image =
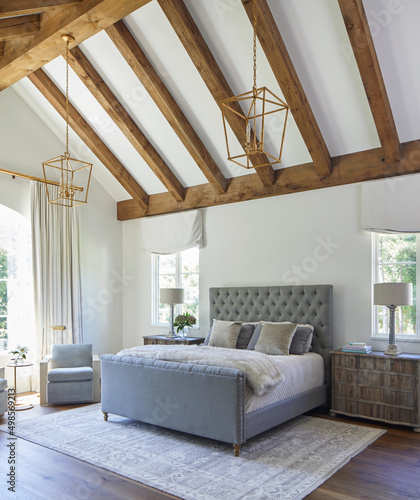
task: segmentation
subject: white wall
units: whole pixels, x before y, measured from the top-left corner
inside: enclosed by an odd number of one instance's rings
[[[88,204],[77,208],[81,213],[82,292],[84,308],[84,342],[93,344],[94,351],[100,354],[108,352],[117,352],[122,347],[122,290],[118,283],[122,268],[122,224],[116,220],[116,202],[102,187],[96,180],[92,179],[89,195]],[[64,151],[64,146],[24,102],[13,89],[10,88],[0,93],[0,168],[42,177],[41,162]],[[0,203],[19,212],[30,220],[30,181],[0,174]],[[0,355],[0,367],[10,357]]]
[[[286,284],[334,284],[334,312],[335,348],[340,347],[350,340],[372,342],[374,349],[385,350],[387,341],[371,340],[371,277],[372,273],[371,256],[371,234],[361,230],[361,185],[351,185],[209,208],[204,211],[206,245],[200,252],[200,330],[195,334],[205,336],[209,327],[208,288],[215,286],[277,285]],[[165,333],[166,329],[151,326],[151,256],[140,250],[141,230],[139,221],[124,222],[123,234],[125,271],[133,278],[128,285],[124,300],[124,348],[143,343],[140,338],[145,335]],[[420,343],[400,343],[404,352],[420,352]]]

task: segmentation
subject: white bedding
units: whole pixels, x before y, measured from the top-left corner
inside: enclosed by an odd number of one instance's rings
[[[120,355],[194,364],[215,366],[233,368],[244,371],[246,375],[247,387],[249,386],[252,393],[258,395],[263,395],[270,391],[283,381],[283,376],[280,364],[274,359],[280,356],[272,356],[258,352],[249,350],[233,349],[196,345],[191,346],[183,345],[146,345],[123,350],[117,354]]]
[[[257,396],[247,385],[246,389],[245,406],[245,411],[248,413],[291,397],[324,384],[325,373],[324,372],[324,362],[322,356],[316,353],[309,353],[302,355],[276,356],[270,356],[275,359],[284,377],[282,382],[269,392],[263,395]]]

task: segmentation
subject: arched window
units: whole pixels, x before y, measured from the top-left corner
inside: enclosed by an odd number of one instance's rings
[[[0,350],[9,351],[19,344],[32,348],[35,341],[34,334],[33,293],[32,267],[30,225],[29,221],[19,213],[0,204]]]

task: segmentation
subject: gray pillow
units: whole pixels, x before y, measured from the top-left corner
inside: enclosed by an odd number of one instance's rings
[[[210,338],[212,330],[212,326],[209,330],[207,335],[203,343],[203,345],[208,345]]]
[[[313,335],[313,330],[314,328],[310,325],[302,325],[298,324],[296,331],[293,337],[291,345],[289,351],[290,354],[302,355],[310,351]]]
[[[289,349],[297,327],[297,323],[264,323],[258,340],[255,346],[255,351],[256,351],[271,355],[289,355]]]
[[[225,321],[213,319],[213,326],[208,345],[216,347],[235,348],[239,334],[240,329],[242,325],[242,321]]]
[[[261,325],[257,325],[249,342],[247,348],[249,350],[254,350],[255,348],[255,346],[259,338],[263,325],[264,324],[259,324]]]
[[[254,332],[256,325],[257,324],[249,323],[243,323],[240,329],[236,345],[237,350],[238,349],[247,349],[250,340]]]

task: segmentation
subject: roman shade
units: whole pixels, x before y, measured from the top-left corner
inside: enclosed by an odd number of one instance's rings
[[[420,175],[411,175],[407,176],[395,177],[378,181],[371,181],[362,185],[362,221],[363,229],[374,232],[389,233],[397,232],[400,233],[415,233],[420,232]]]
[[[141,228],[142,250],[152,253],[161,254],[171,254],[181,252],[190,248],[196,247],[201,248],[203,245],[203,236],[202,211],[189,211],[180,213],[146,219],[141,219]]]

